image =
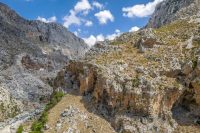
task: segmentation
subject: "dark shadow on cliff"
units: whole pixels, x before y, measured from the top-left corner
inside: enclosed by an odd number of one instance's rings
[[[194,94],[194,93],[191,88],[191,90],[190,91],[186,90],[178,100],[177,100],[172,109],[172,115],[173,117],[179,125],[184,126],[200,126],[200,106],[197,105],[195,99],[193,98]]]

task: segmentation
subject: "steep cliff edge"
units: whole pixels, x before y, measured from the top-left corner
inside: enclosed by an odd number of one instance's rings
[[[20,16],[6,5],[0,2],[0,93],[0,121],[4,121],[7,117],[13,117],[23,111],[36,108],[46,102],[53,91],[53,89],[48,83],[50,79],[56,76],[58,71],[67,63],[69,59],[76,59],[84,55],[84,53],[88,50],[88,46],[84,42],[84,41],[76,36],[61,25],[54,23],[48,23],[48,24],[38,21],[32,21],[26,20]]]

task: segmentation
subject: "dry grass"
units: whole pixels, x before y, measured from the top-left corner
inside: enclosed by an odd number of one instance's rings
[[[178,21],[174,22],[168,25],[162,26],[161,28],[157,29],[154,30],[155,35],[161,39],[161,40],[167,44],[171,45],[175,45],[179,43],[177,42],[183,42],[190,38],[193,35],[190,33],[194,33],[194,32],[197,28],[197,24],[195,23],[190,23],[186,21]]]
[[[135,63],[140,63],[144,65],[147,63],[147,59],[145,58],[144,58],[143,54],[138,53],[138,49],[136,48],[135,48],[129,44],[124,44],[123,43],[122,48],[123,46],[122,51],[118,52],[105,53],[97,56],[95,59],[97,64],[99,64],[103,65],[113,63],[111,62],[122,61],[128,63],[130,66],[132,63],[137,64]]]

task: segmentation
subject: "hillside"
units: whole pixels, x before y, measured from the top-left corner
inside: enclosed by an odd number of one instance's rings
[[[53,91],[53,89],[48,82],[57,75],[57,71],[58,71],[71,59],[76,59],[84,55],[88,48],[87,44],[85,44],[83,40],[77,37],[66,29],[62,25],[54,23],[49,23],[47,24],[39,21],[35,21],[26,20],[20,16],[6,5],[0,2],[0,121],[3,121],[8,118],[12,118],[18,114],[22,112],[34,110],[42,105],[47,102],[49,98]],[[1,127],[4,123],[1,123],[0,126]]]
[[[48,103],[42,113],[37,113],[39,117],[34,117],[23,123],[24,132],[70,133],[75,132],[86,133],[90,132],[97,133],[114,133],[112,132],[124,133],[199,133],[200,129],[200,11],[199,0],[166,0],[158,5],[147,26],[136,32],[130,32],[124,33],[112,41],[98,42],[87,51],[87,46],[79,39],[59,25],[53,23],[47,24],[36,21],[27,21],[18,16],[13,20],[2,15],[9,23],[3,26],[11,30],[15,29],[21,31],[11,21],[15,21],[23,24],[23,30],[21,35],[6,32],[5,35],[19,36],[17,42],[24,37],[24,33],[36,26],[37,28],[32,31],[40,36],[27,37],[17,45],[22,45],[17,56],[7,57],[15,61],[3,67],[4,69],[0,74],[0,85],[7,95],[8,104],[17,105],[23,105],[21,99],[28,99],[29,103],[35,109],[42,105],[41,101]],[[66,38],[68,35],[76,38],[77,47],[71,47]],[[62,50],[69,47],[70,54],[64,55]],[[19,84],[25,89],[14,91]],[[22,42],[27,41],[32,43],[28,45]],[[47,60],[53,63],[42,64]],[[39,53],[33,49],[38,49],[43,52]],[[6,45],[2,47],[9,51]],[[60,46],[57,51],[53,48]],[[16,110],[11,108],[5,108],[8,110]],[[81,55],[75,56],[77,52]],[[14,27],[10,27],[10,22]],[[50,97],[50,96],[54,90],[54,94]],[[59,93],[64,92],[64,96]],[[60,43],[64,40],[65,43]]]
[[[141,133],[152,132],[165,132],[169,133],[178,132],[182,132],[186,133],[191,132],[199,132],[200,114],[200,103],[199,68],[200,62],[199,58],[200,54],[200,23],[198,14],[194,12],[189,17],[172,19],[168,17],[167,23],[159,24],[154,28],[145,28],[137,32],[131,33],[125,33],[107,44],[99,42],[86,53],[85,57],[78,61],[71,61],[69,65],[62,71],[63,75],[69,75],[65,78],[58,74],[58,79],[67,79],[71,76],[71,84],[64,80],[61,87],[73,88],[73,86],[78,86],[79,90],[79,93],[85,96],[92,96],[91,101],[104,118],[109,121],[117,132],[128,132],[132,133],[137,132]],[[176,2],[183,2],[184,6],[180,7],[177,12],[184,10],[185,12],[190,9],[191,3],[180,0]],[[172,4],[165,4],[172,1],[168,0],[160,4],[161,6],[165,5],[169,9],[175,5]],[[164,10],[156,10],[153,16],[156,14],[160,14]],[[193,1],[192,5],[194,5],[196,1]],[[196,11],[200,11],[197,7]],[[149,24],[151,26],[151,20]]]

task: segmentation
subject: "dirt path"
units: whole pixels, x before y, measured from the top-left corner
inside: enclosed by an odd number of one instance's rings
[[[48,122],[47,124],[49,128],[48,130],[45,130],[45,133],[115,133],[115,132],[109,123],[104,119],[95,114],[88,111],[85,106],[86,104],[82,102],[82,96],[79,96],[71,94],[67,94],[55,107],[50,110],[48,117]]]

